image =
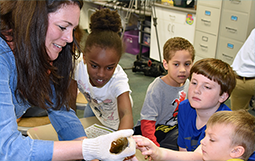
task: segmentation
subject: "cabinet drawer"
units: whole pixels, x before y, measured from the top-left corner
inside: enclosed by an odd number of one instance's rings
[[[199,6],[197,9],[197,18],[196,29],[216,35],[217,35],[218,31],[219,24],[220,20],[220,9],[214,8],[203,6]]]
[[[217,39],[215,35],[213,35],[198,31],[197,30],[195,36],[194,41],[194,45],[196,53],[196,55],[199,55],[206,58],[215,58],[216,49]]]
[[[217,8],[221,8],[222,4],[222,1],[220,0],[198,0],[197,2],[197,6],[201,5]]]
[[[224,37],[220,37],[218,42],[218,46],[216,58],[220,59],[226,62],[231,65],[238,51],[239,51],[243,44],[242,42],[231,39],[226,38]]]
[[[241,41],[245,41],[248,27],[248,14],[244,13],[237,12],[228,10],[223,10],[221,20],[220,31],[220,35],[223,36],[237,40]]]
[[[253,2],[252,1],[254,0],[223,0],[223,7],[224,9],[228,9],[230,10],[242,12],[249,13],[250,11],[250,7],[251,7]]]
[[[178,11],[165,8],[157,7],[155,8],[156,12],[156,17],[159,19],[173,22],[183,24],[186,22],[186,14],[188,13],[184,12]]]

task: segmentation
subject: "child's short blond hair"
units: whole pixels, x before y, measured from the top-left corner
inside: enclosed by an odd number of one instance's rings
[[[194,73],[203,75],[204,76],[213,81],[217,82],[220,86],[221,87],[220,96],[224,93],[226,92],[230,96],[232,92],[236,85],[236,75],[232,68],[231,69],[230,65],[225,62],[224,62],[221,60],[213,58],[206,58],[198,61],[193,65],[190,71],[190,78],[192,78],[192,74]]]
[[[248,112],[244,110],[239,110],[235,111],[220,111],[213,114],[209,119],[207,123],[207,127],[210,127],[216,124],[220,124],[231,125],[234,127],[232,136],[230,138],[232,142],[232,146],[242,146],[245,150],[244,154],[243,154],[241,159],[247,160],[254,151],[255,135],[255,131],[254,133],[255,127],[255,117],[253,116]]]
[[[179,37],[175,37],[168,39],[165,43],[163,49],[163,55],[164,59],[168,62],[173,57],[176,52],[176,51],[183,50],[187,50],[190,54],[192,58],[192,61],[194,61],[195,55],[195,50],[192,44],[187,40],[183,38]]]

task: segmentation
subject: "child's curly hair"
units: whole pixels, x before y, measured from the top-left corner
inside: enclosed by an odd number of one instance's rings
[[[175,37],[168,39],[165,43],[163,49],[163,54],[164,58],[167,62],[175,55],[176,51],[183,50],[187,50],[190,54],[192,58],[192,61],[194,61],[195,54],[195,50],[192,44],[187,40],[181,37]]]
[[[111,48],[116,50],[120,57],[124,52],[122,40],[121,41],[120,34],[121,28],[122,28],[120,15],[119,15],[117,11],[113,10],[111,10],[107,8],[108,9],[102,9],[97,11],[93,14],[91,16],[90,21],[91,19],[90,28],[91,32],[88,37],[86,41],[85,48],[85,53],[89,51],[90,50],[92,46],[98,46],[102,48]]]

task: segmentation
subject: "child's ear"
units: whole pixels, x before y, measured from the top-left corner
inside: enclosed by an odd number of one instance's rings
[[[166,71],[167,69],[168,71],[168,63],[164,58],[163,61],[163,65]]]
[[[230,154],[231,158],[239,158],[244,154],[245,150],[243,146],[236,146],[231,150]]]
[[[225,92],[220,96],[219,102],[221,103],[227,100],[229,96],[229,94]]]

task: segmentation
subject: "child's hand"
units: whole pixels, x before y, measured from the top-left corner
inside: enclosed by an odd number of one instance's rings
[[[140,150],[141,151],[144,156],[145,154],[145,159],[152,160],[160,160],[160,155],[159,157],[160,152],[159,147],[156,145],[149,139],[145,137],[139,135],[135,135],[133,136],[132,136],[136,143],[136,148]]]

